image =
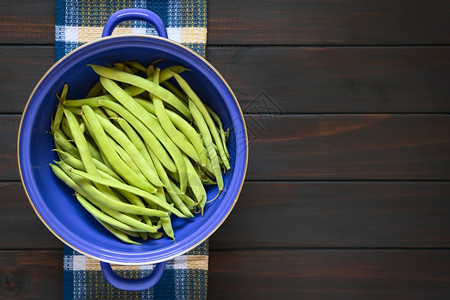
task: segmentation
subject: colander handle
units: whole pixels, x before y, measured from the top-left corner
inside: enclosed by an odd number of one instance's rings
[[[111,35],[115,28],[118,24],[124,21],[133,20],[140,20],[145,21],[149,23],[154,26],[159,36],[164,38],[168,38],[167,32],[163,22],[159,16],[151,11],[145,9],[131,8],[123,9],[116,12],[110,16],[105,25],[102,33],[102,37],[106,37]]]
[[[152,287],[157,284],[162,276],[166,264],[167,263],[163,262],[156,264],[151,274],[146,277],[135,279],[130,279],[121,277],[115,273],[112,269],[110,264],[104,262],[100,262],[102,272],[106,280],[113,286],[122,290],[137,291],[151,288]]]

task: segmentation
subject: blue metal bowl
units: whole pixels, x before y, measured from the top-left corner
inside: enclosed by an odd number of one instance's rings
[[[18,138],[18,152],[20,175],[26,192],[35,212],[52,233],[68,246],[86,255],[104,262],[120,264],[151,264],[169,260],[184,253],[202,243],[223,223],[236,203],[242,187],[247,169],[248,151],[246,128],[241,110],[232,90],[214,67],[201,57],[187,48],[165,38],[154,36],[127,35],[123,36],[106,37],[78,48],[59,61],[44,75],[31,94],[22,116]],[[55,95],[61,91],[64,84],[68,82],[69,88],[68,98],[72,99],[84,97],[92,85],[97,81],[98,77],[87,64],[98,64],[103,65],[121,61],[134,60],[148,65],[157,59],[163,59],[166,64],[180,64],[191,70],[182,74],[204,102],[212,108],[220,117],[225,127],[230,127],[229,146],[231,168],[224,177],[224,190],[216,200],[206,205],[204,216],[198,215],[191,220],[173,219],[176,242],[168,238],[144,241],[141,245],[128,245],[118,240],[108,232],[88,213],[79,204],[74,197],[73,191],[52,174],[49,164],[58,157],[52,150],[54,145],[52,136],[48,132],[50,128],[50,118],[55,112],[58,101]],[[217,194],[217,187],[207,191],[209,200]]]

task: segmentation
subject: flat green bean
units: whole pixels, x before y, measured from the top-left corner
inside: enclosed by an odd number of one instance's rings
[[[211,162],[213,172],[218,185],[219,191],[220,193],[223,189],[223,179],[220,166],[219,161],[216,150],[214,149],[214,145],[212,140],[211,135],[204,118],[200,111],[194,103],[195,102],[189,101],[189,107],[192,113],[194,120],[197,125],[199,129],[206,146]]]
[[[95,192],[93,196],[93,194],[86,191],[82,186],[78,184],[77,180],[83,180],[81,177],[66,169],[67,167],[57,161],[58,166],[50,164],[54,174],[70,187],[85,198],[94,203],[98,207],[112,217],[123,223],[136,228],[140,229],[144,231],[152,232],[156,232],[157,228],[150,226],[122,213],[110,208],[110,207],[101,203],[103,200],[95,197]],[[134,205],[132,205],[119,202],[117,203],[130,207]],[[101,198],[106,197],[105,195],[97,190],[97,192],[101,194]],[[105,200],[108,202],[115,202],[117,201]],[[143,209],[147,211],[147,208],[140,208],[141,210]],[[94,191],[96,187],[91,186]],[[90,185],[86,180],[85,182]]]
[[[163,217],[165,218],[161,218],[162,227],[167,236],[175,240],[174,233],[171,222],[170,217]]]
[[[203,209],[204,205],[206,202],[206,191],[204,186],[202,183],[201,178],[200,178],[192,164],[186,156],[184,156],[184,158],[186,162],[188,174],[188,182],[191,189],[196,199],[199,204],[200,209],[203,215]]]
[[[192,213],[189,210],[182,200],[181,195],[174,188],[174,186],[168,176],[161,163],[156,156],[150,147],[148,150],[150,155],[152,158],[155,165],[155,167],[162,181],[167,192],[177,208],[186,216],[189,217],[193,217]]]
[[[56,151],[61,159],[71,166],[77,169],[85,171],[85,168],[83,162],[71,154],[59,149],[55,149],[54,151]],[[116,179],[120,179],[120,177],[111,169],[102,162],[94,158],[93,159],[95,165],[98,170],[103,172]]]
[[[163,102],[160,98],[155,95],[152,95],[153,105],[154,105],[155,113],[162,127],[169,137],[179,148],[196,162],[200,163],[200,159],[195,148],[186,138],[181,132],[177,130],[168,115],[164,106]],[[157,68],[153,76],[153,82],[159,85],[159,75],[161,69]]]
[[[57,148],[59,146],[67,152],[71,154],[76,157],[79,157],[79,152],[77,148],[73,145],[61,131],[57,130],[58,131],[53,132],[53,134],[55,145]]]
[[[156,171],[155,167],[151,158],[144,143],[141,138],[127,121],[122,118],[113,112],[109,110],[107,112],[110,117],[113,113],[115,115],[114,117],[116,122],[122,129],[141,154],[144,159],[148,163],[152,170]]]
[[[102,91],[103,88],[100,82],[98,81],[94,84],[87,94],[86,96],[87,98],[92,97],[99,96]]]
[[[173,124],[177,129],[181,131],[194,147],[197,153],[200,160],[198,163],[205,167],[207,158],[207,152],[204,146],[200,136],[197,132],[184,118],[177,114],[167,109],[167,114]],[[149,112],[155,115],[155,108],[153,104],[149,101],[144,99],[138,98],[134,98],[137,102]]]
[[[123,242],[132,244],[141,245],[141,243],[134,241],[129,238],[127,234],[112,226],[100,220],[98,220],[106,229]]]
[[[101,151],[104,154],[112,168],[125,180],[129,183],[149,192],[152,193],[156,192],[156,188],[147,181],[145,181],[140,177],[135,174],[122,160],[118,155],[111,144],[96,115],[94,111],[88,106],[85,105],[81,107],[86,118],[86,123],[89,124],[88,128],[91,128],[93,134],[95,139],[98,144]]]
[[[125,230],[138,232],[143,230],[131,226],[121,222],[115,219],[108,215],[103,213],[94,206],[91,204],[82,196],[78,193],[75,193],[76,197],[80,204],[91,214],[97,219],[98,219],[111,225],[112,226]]]
[[[229,159],[229,154],[227,145],[226,144],[226,138],[222,123],[220,118],[209,106],[205,105],[206,108],[209,113],[215,122],[219,127],[219,131],[218,129],[222,142],[222,144],[226,155]]]
[[[159,141],[153,133],[137,118],[124,107],[120,104],[116,102],[104,100],[106,101],[100,100],[100,104],[105,107],[115,112],[132,125],[134,129],[138,132],[146,143],[148,143],[158,157],[163,163],[166,168],[172,172],[177,172],[177,169],[172,159],[169,155],[166,150]]]
[[[185,92],[191,101],[195,104],[197,108],[203,116],[204,119],[208,127],[212,137],[219,150],[219,154],[226,168],[226,169],[230,169],[229,161],[224,151],[222,141],[212,118],[208,112],[204,104],[197,95],[192,89],[189,85],[182,77],[175,73],[172,74],[180,86]]]
[[[98,119],[106,133],[107,133],[128,153],[131,158],[135,163],[137,167],[148,180],[154,185],[158,187],[163,185],[157,174],[155,169],[149,164],[141,154],[141,153],[131,141],[125,133],[119,129],[107,119],[101,116],[98,116]]]
[[[163,209],[173,213],[179,217],[184,218],[186,217],[179,211],[168,204],[162,201],[157,197],[143,190],[136,187],[127,185],[114,180],[110,180],[91,175],[85,172],[73,169],[71,172],[79,176],[88,180],[93,181],[118,189],[125,190],[131,193],[133,193],[155,204]],[[142,215],[147,215],[151,216],[151,214],[135,212],[130,212]],[[156,216],[161,216],[160,214]]]
[[[95,65],[90,65],[97,74],[101,76],[109,79],[127,83],[137,87],[139,87],[157,96],[175,108],[187,118],[190,119],[191,115],[189,110],[186,105],[168,90],[144,78],[135,75],[101,66]],[[101,84],[105,87],[103,83]]]
[[[148,127],[165,147],[171,156],[174,162],[180,177],[180,189],[183,194],[186,190],[187,184],[187,173],[185,163],[181,155],[181,151],[172,141],[167,135],[156,118],[150,114],[138,103],[130,96],[123,91],[115,82],[110,79],[104,77],[100,77],[100,80],[105,89],[117,99],[125,107]]]

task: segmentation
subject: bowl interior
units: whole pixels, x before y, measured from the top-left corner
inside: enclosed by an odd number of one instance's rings
[[[166,39],[137,36],[107,37],[99,41],[82,46],[55,64],[39,82],[32,94],[23,115],[19,135],[19,163],[23,183],[36,213],[51,231],[66,244],[87,255],[103,261],[125,264],[153,263],[166,260],[182,254],[200,243],[216,230],[229,214],[240,192],[246,172],[248,151],[247,147],[245,126],[240,109],[231,90],[217,72],[204,60],[193,53]],[[224,177],[224,190],[216,200],[206,205],[204,216],[197,215],[194,219],[186,220],[172,218],[176,238],[175,242],[167,238],[144,241],[142,245],[128,245],[119,241],[107,231],[79,205],[70,189],[54,176],[48,164],[57,159],[56,154],[51,151],[54,147],[52,136],[48,133],[51,115],[55,113],[57,102],[56,94],[60,92],[65,83],[69,84],[68,99],[82,98],[99,78],[87,64],[96,64],[105,65],[120,61],[134,60],[146,65],[161,57],[166,65],[180,64],[192,70],[182,74],[203,101],[208,105],[220,116],[225,128],[230,128],[230,135],[228,145],[231,157],[231,169]],[[208,200],[217,195],[217,188],[208,188]]]

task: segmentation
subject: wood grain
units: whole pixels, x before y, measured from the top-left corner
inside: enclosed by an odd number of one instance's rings
[[[450,115],[378,115],[267,115],[246,115],[250,153],[247,178],[251,180],[450,180],[450,174],[450,136],[447,131],[450,126]],[[19,115],[0,115],[0,128],[5,134],[0,145],[0,180],[18,180],[16,156],[16,138],[19,121]]]
[[[450,22],[448,16],[450,9],[448,1],[436,0],[424,2],[403,0],[399,1],[368,1],[348,0],[343,2],[330,0],[312,1],[301,1],[289,0],[281,2],[275,1],[230,1],[209,2],[208,27],[208,43],[221,45],[228,44],[236,45],[247,44],[272,45],[365,45],[448,44],[450,40],[447,33],[450,29]]]
[[[231,86],[244,112],[249,113],[432,113],[450,113],[450,103],[448,99],[450,88],[448,81],[450,77],[450,47],[416,47],[412,48],[392,47],[382,48],[374,47],[326,48],[292,47],[271,48],[263,47],[234,47],[230,48],[208,47],[207,58],[221,73]],[[0,47],[0,63],[5,67],[0,69],[0,92],[3,96],[0,100],[0,113],[20,113],[34,87],[47,70],[55,61],[54,47],[24,47]]]
[[[447,299],[450,292],[450,256],[448,250],[434,251],[374,250],[278,250],[274,251],[211,251],[208,287],[208,296],[212,299],[381,299]]]
[[[0,130],[2,139],[2,143],[0,143],[0,180],[20,180],[18,169],[17,154],[17,139],[18,131],[20,120],[20,116],[16,115],[10,115],[0,114]]]
[[[5,67],[0,69],[0,92],[3,96],[0,102],[0,113],[21,113],[31,93],[42,77],[55,61],[55,52],[54,47],[15,46],[13,47],[0,47],[0,63]]]
[[[54,44],[55,34],[55,24],[54,20],[55,6],[54,1],[49,0],[43,1],[26,0],[22,1],[0,1],[0,44]]]
[[[304,248],[356,248],[360,247],[387,248],[427,248],[450,247],[450,223],[448,201],[450,197],[450,182],[246,182],[238,202],[229,217],[210,239],[210,249],[232,249]],[[2,239],[0,249],[62,249],[62,243],[43,225],[34,212],[27,198],[20,182],[0,182],[0,235]]]
[[[62,282],[63,264],[63,259],[62,250],[54,251],[25,251],[17,250],[15,251],[0,251],[0,299],[62,299],[63,286]]]
[[[450,260],[449,250],[430,250],[426,251],[394,250],[276,250],[272,251],[210,251],[210,259],[208,285],[208,297],[212,299],[277,299],[281,298],[286,299],[363,299],[421,299],[425,298],[446,299],[450,292],[449,269]],[[0,251],[0,299],[62,299],[62,280],[63,262],[62,251]]]
[[[450,126],[450,118],[445,115],[282,115],[248,115],[246,118],[249,135],[250,150],[248,174],[246,178],[254,180],[416,180],[448,180],[450,176],[450,159],[448,155],[450,148],[450,136],[447,131]]]
[[[210,239],[210,249],[252,249],[289,248],[403,248],[408,247],[417,248],[450,247],[450,208],[448,204],[450,197],[450,183],[446,182],[314,182],[246,182],[239,200],[229,217]]]
[[[0,195],[3,195],[0,199],[0,234],[2,241],[0,245],[0,249],[62,249],[63,244],[50,232],[40,220],[34,211],[27,197],[23,188],[22,183],[18,182],[0,182]]]
[[[450,31],[450,22],[448,16],[450,12],[450,4],[445,0],[419,1],[365,1],[349,0],[336,2],[332,0],[310,1],[295,1],[291,0],[277,1],[228,1],[208,2],[208,43],[216,45],[405,45],[450,44],[450,39],[447,33]],[[27,0],[18,2],[2,1],[0,5],[0,44],[54,44],[54,0],[36,1]]]
[[[273,110],[282,113],[406,113],[450,112],[450,105],[448,98],[450,91],[450,47],[444,47],[323,47],[235,47],[231,48],[209,47],[207,53],[207,58],[221,73],[233,89],[245,113],[269,113]]]

